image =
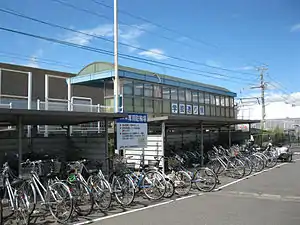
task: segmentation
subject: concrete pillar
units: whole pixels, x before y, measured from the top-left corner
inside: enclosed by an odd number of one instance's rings
[[[201,122],[200,125],[201,134],[200,137],[200,144],[201,160],[201,168],[204,164],[204,137],[203,126],[203,122]]]

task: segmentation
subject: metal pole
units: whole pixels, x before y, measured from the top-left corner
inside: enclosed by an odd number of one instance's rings
[[[32,108],[32,73],[30,72],[28,72],[28,94],[27,98],[28,96],[27,102],[28,100],[28,110],[31,110]],[[31,127],[29,124],[27,127],[27,137],[31,137]]]
[[[204,164],[204,137],[203,126],[203,122],[201,122],[200,125],[201,132],[200,143],[201,160],[201,168]]]
[[[114,110],[116,113],[119,112],[119,84],[118,65],[118,0],[114,0],[114,74],[115,72],[114,81]]]
[[[69,77],[67,80],[68,95],[68,111],[71,111],[71,101],[72,95],[71,84],[71,80]]]
[[[18,130],[18,165],[19,163],[18,167],[19,177],[21,173],[22,154],[22,130],[23,132],[22,118],[20,115],[18,118],[18,128],[17,126]]]
[[[97,131],[99,135],[101,131],[100,129],[100,126],[101,124],[99,120],[97,123]],[[100,113],[100,104],[97,104],[97,113]]]
[[[48,110],[48,106],[49,90],[49,77],[46,73],[45,78],[45,105],[44,107],[46,107],[43,109]],[[45,125],[45,129],[44,136],[47,137],[48,137],[48,125]]]
[[[109,139],[108,138],[108,120],[109,119],[105,118],[105,158],[106,158],[110,157],[108,143]],[[110,171],[109,170],[110,168],[109,163],[110,161],[105,161],[107,162],[106,165],[106,171],[108,175]]]
[[[231,139],[231,129],[229,124],[228,126],[228,146],[229,144],[228,149],[231,147],[232,140]]]
[[[2,71],[0,67],[0,104],[2,100],[1,94],[2,96]]]
[[[165,122],[162,122],[161,129],[162,129],[161,133],[162,143],[162,156],[165,156],[164,147],[165,131],[166,130],[165,127]],[[165,171],[165,166],[164,168],[165,163],[165,159],[163,157],[162,164],[162,170],[164,174]]]

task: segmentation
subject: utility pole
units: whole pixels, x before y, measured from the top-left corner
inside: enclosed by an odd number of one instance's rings
[[[119,99],[120,93],[118,69],[118,0],[114,0],[114,74],[114,112],[117,113],[119,112]]]
[[[267,69],[266,67],[261,67],[257,69],[260,71],[260,83],[261,95],[262,111],[261,126],[261,130],[263,131],[265,127],[265,119],[266,115],[265,110],[265,90],[266,88],[264,80],[264,74]]]

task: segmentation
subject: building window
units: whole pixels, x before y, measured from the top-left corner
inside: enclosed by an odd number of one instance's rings
[[[211,105],[215,105],[216,103],[215,96],[214,95],[210,95],[210,103]]]
[[[169,100],[163,100],[163,113],[171,114],[169,113],[171,113],[171,109],[170,111],[171,107],[170,109],[171,105],[171,104]]]
[[[185,101],[185,90],[183,89],[179,89],[178,91],[179,101]]]
[[[205,105],[205,114],[206,116],[210,116],[210,106],[209,105]]]
[[[205,93],[205,104],[210,104],[210,95],[207,93]]]
[[[146,99],[144,100],[145,108],[145,112],[149,113],[153,113],[154,112],[153,107],[153,100],[151,99]]]
[[[199,92],[199,102],[200,104],[204,104],[205,101],[204,94],[203,92]]]
[[[220,107],[216,107],[216,116],[219,117],[220,117]]]
[[[134,95],[137,96],[143,96],[143,83],[137,82],[135,82],[134,85]]]
[[[153,85],[151,84],[144,84],[144,96],[151,97],[153,97]]]
[[[230,97],[230,107],[234,107],[234,98]]]
[[[215,106],[211,106],[210,108],[211,112],[211,116],[216,116],[216,107]]]
[[[229,101],[229,97],[225,97],[225,106],[228,107],[230,106]]]
[[[220,97],[219,96],[215,96],[216,104],[218,106],[220,106]]]
[[[225,104],[225,100],[224,96],[221,96],[220,98],[221,106],[223,106],[224,108]]]
[[[124,105],[124,111],[127,112],[133,112],[133,98],[129,97],[124,97],[123,103]]]
[[[126,95],[133,95],[133,83],[134,82],[125,80],[123,84],[123,94]]]
[[[177,88],[171,88],[171,99],[174,100],[178,100],[178,95]]]
[[[197,105],[198,101],[198,92],[192,92],[192,99],[193,103],[196,103]]]
[[[233,118],[235,117],[234,113],[234,109],[232,107],[230,110],[230,117]]]
[[[154,100],[154,113],[159,114],[163,113],[162,112],[162,101],[160,100]]]
[[[158,85],[154,85],[154,97],[157,98],[161,98],[162,96],[162,87]]]
[[[229,108],[226,108],[226,117],[230,117]]]
[[[144,112],[144,100],[141,98],[139,98],[135,97],[134,100],[134,112],[140,112],[140,113]]]
[[[192,94],[190,90],[186,90],[186,102],[191,102],[192,100]]]
[[[221,107],[221,117],[225,117],[225,108]]]
[[[163,98],[166,99],[170,99],[170,88],[168,87],[163,87]]]

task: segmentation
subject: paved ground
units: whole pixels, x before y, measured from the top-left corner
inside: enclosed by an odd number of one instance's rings
[[[197,225],[201,224],[206,225],[300,225],[300,181],[299,177],[300,165],[300,161],[297,162],[289,164],[284,164],[268,171],[234,183],[228,180],[226,186],[219,191],[212,193],[203,194],[199,196],[198,193],[184,199],[174,200],[166,200],[148,207],[138,208],[132,211],[125,211],[108,215],[107,217],[98,218],[94,217],[89,219],[94,219],[93,224],[98,225],[155,225],[159,224],[166,225]],[[80,222],[76,224],[86,224],[87,222]]]

